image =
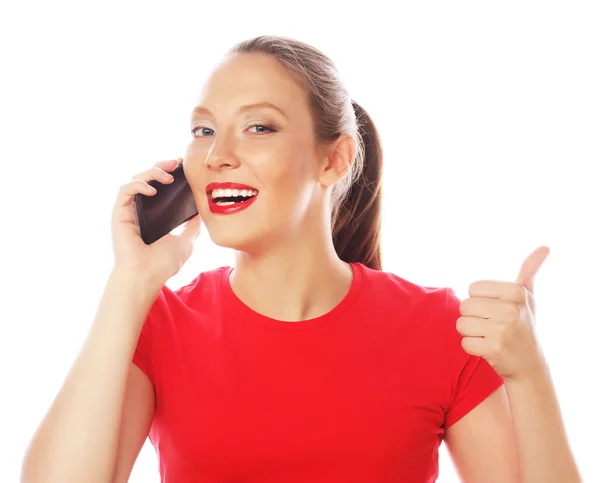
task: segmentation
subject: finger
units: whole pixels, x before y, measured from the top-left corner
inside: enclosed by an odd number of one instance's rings
[[[117,196],[116,207],[123,207],[130,203],[135,195],[140,194],[147,196],[151,196],[155,195],[157,191],[149,182],[155,180],[163,184],[173,183],[174,179],[172,175],[157,167],[154,167],[149,170],[132,179],[129,183],[122,185]]]
[[[197,239],[200,233],[201,219],[199,214],[198,214],[183,224],[183,228],[177,236],[171,233],[169,233],[155,243],[160,244],[166,244],[166,246],[181,248],[183,246],[188,255],[192,252],[195,240]],[[182,240],[186,242],[182,244]],[[170,248],[169,251],[173,251]]]
[[[199,213],[197,215],[190,219],[185,223],[182,231],[180,236],[191,238],[189,239],[193,240],[197,239],[200,233],[201,225],[201,219]]]
[[[148,173],[152,172],[156,167],[160,171],[167,172],[167,173],[175,169],[179,165],[183,158],[174,159],[163,161],[157,162],[149,169],[136,174],[136,175],[132,176],[131,180],[137,179],[141,179],[148,180]]]
[[[173,175],[164,170],[169,170],[171,165],[177,166],[177,160],[158,162],[157,164],[148,170],[133,176],[131,181],[121,186],[117,198],[114,208],[121,208],[127,206],[135,195],[140,194],[148,196],[152,196],[156,193],[156,189],[148,183],[155,180],[163,184],[168,184],[174,181]]]
[[[461,317],[457,319],[456,328],[457,332],[463,336],[467,337],[483,337],[489,334],[492,327],[488,320],[479,318],[469,317]]]
[[[174,170],[177,166],[183,162],[183,158],[179,157],[181,158],[174,159],[174,160],[162,161],[155,164],[154,167],[157,167],[167,172]]]
[[[466,316],[475,317],[483,319],[490,319],[499,314],[504,315],[507,311],[516,305],[515,303],[499,299],[492,299],[476,297],[471,297],[462,301],[460,307],[460,311],[461,315]]]
[[[157,192],[155,188],[150,185],[145,181],[141,179],[136,179],[121,186],[118,192],[117,198],[114,209],[117,210],[126,206],[131,203],[135,195],[140,194],[147,196],[153,196]]]
[[[461,345],[464,350],[469,354],[473,355],[477,357],[483,357],[489,353],[489,342],[485,338],[471,337],[464,337],[461,341]]]
[[[132,181],[136,179],[141,179],[145,181],[149,181],[155,179],[162,182],[170,182],[173,177],[168,171],[169,169],[168,164],[164,169],[158,166],[154,166],[146,171],[139,173],[135,175],[131,178]]]

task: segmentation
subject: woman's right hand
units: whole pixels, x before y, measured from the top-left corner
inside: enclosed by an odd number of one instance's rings
[[[156,180],[164,184],[169,184],[172,180],[172,176],[168,173],[176,168],[181,158],[157,163],[150,169],[132,177],[131,181],[121,186],[113,209],[111,226],[113,246],[115,257],[114,269],[121,270],[136,274],[142,274],[158,284],[163,284],[179,271],[192,254],[194,243],[199,236],[201,222],[199,214],[185,223],[180,235],[168,234],[151,244],[147,246],[141,237],[134,197],[138,193],[151,196],[155,193],[154,188],[147,183],[151,180]]]

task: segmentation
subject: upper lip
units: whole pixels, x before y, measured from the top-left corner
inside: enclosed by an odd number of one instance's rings
[[[210,194],[213,190],[220,189],[225,189],[252,190],[259,191],[254,188],[250,186],[243,184],[231,182],[213,182],[209,183],[206,189],[207,194]]]

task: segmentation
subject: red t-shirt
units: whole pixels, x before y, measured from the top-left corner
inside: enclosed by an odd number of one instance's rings
[[[149,436],[158,456],[161,481],[165,483],[308,483],[362,483],[435,482],[438,474],[438,448],[446,430],[504,383],[485,359],[467,354],[460,345],[462,337],[456,330],[460,301],[451,288],[430,288],[417,285],[393,274],[370,269],[359,263],[353,263],[354,280],[348,293],[336,307],[323,316],[300,322],[283,322],[260,315],[241,302],[229,286],[230,266],[202,273],[189,284],[174,291],[164,286],[153,304],[145,322],[133,360],[149,378],[156,391],[156,410]]]

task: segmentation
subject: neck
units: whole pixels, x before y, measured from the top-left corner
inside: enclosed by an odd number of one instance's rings
[[[352,283],[352,269],[349,264],[339,259],[330,236],[312,237],[314,242],[310,242],[306,235],[295,237],[295,241],[281,244],[258,255],[252,255],[242,252],[236,252],[235,267],[230,277],[230,282],[232,289],[238,298],[253,310],[268,317],[282,321],[293,322],[305,320],[321,316],[333,309],[345,297]]]

